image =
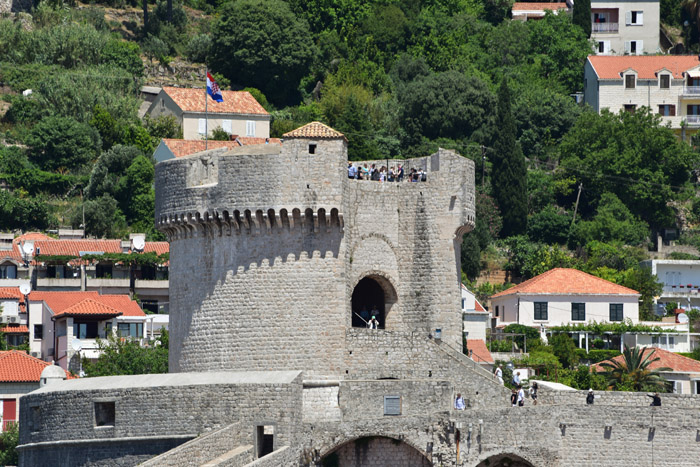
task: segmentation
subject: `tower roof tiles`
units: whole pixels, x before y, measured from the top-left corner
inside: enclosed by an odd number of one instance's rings
[[[284,134],[283,138],[307,138],[330,139],[346,139],[345,135],[318,121],[314,121],[294,130]]]

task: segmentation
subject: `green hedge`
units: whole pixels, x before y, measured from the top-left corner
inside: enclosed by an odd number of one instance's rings
[[[622,354],[617,350],[590,350],[590,352],[586,353],[585,349],[576,349],[576,353],[579,357],[580,360],[590,361],[588,362],[592,363],[597,363],[606,360],[611,359]]]

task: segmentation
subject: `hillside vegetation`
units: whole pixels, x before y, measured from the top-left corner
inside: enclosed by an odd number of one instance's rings
[[[91,236],[123,236],[133,230],[146,231],[153,239],[153,151],[161,137],[178,137],[174,120],[139,120],[138,90],[142,84],[163,82],[163,76],[149,76],[145,70],[168,69],[175,63],[201,71],[182,83],[195,85],[207,64],[223,88],[249,89],[273,115],[272,136],[276,137],[311,120],[320,120],[347,134],[351,160],[420,156],[444,146],[476,161],[477,189],[477,230],[465,236],[462,255],[465,277],[473,281],[485,268],[504,267],[515,277],[526,278],[555,266],[573,266],[631,286],[652,280],[636,266],[655,232],[681,226],[686,243],[700,244],[691,228],[700,220],[694,173],[700,160],[693,146],[678,139],[652,112],[598,115],[576,104],[571,94],[582,90],[583,64],[592,47],[585,31],[564,14],[549,14],[541,21],[511,21],[509,0],[303,0],[196,0],[152,3],[118,0],[90,5],[67,4],[41,0],[31,13],[0,19],[0,76],[5,111],[1,125],[0,172],[9,190],[0,192],[0,224],[6,229],[45,229],[61,225],[84,226]],[[675,3],[661,2],[665,22],[676,27],[689,16],[688,44],[692,44],[696,22]]]

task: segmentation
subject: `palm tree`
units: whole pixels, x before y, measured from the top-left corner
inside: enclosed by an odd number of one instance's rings
[[[667,367],[661,367],[653,369],[649,368],[651,364],[659,360],[659,356],[654,358],[655,349],[642,348],[641,350],[636,347],[630,348],[625,345],[623,353],[623,359],[619,360],[611,360],[600,363],[600,366],[607,369],[603,374],[608,378],[607,383],[610,389],[619,384],[630,383],[635,391],[640,391],[645,387],[653,386],[663,390],[667,381],[658,373],[665,371],[672,371],[672,369]]]

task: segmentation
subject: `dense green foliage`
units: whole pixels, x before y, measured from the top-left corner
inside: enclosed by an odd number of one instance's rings
[[[644,348],[640,349],[636,347],[630,348],[625,346],[623,353],[623,359],[620,361],[615,360],[602,362],[600,366],[607,370],[603,373],[607,377],[608,387],[618,390],[625,390],[622,388],[630,388],[626,390],[640,391],[645,390],[655,390],[661,392],[665,392],[666,382],[659,372],[672,371],[671,368],[665,367],[650,368],[651,364],[661,359],[655,356],[655,350]]]
[[[18,453],[15,449],[19,443],[19,428],[18,423],[9,423],[0,435],[0,465],[6,466],[9,465],[18,465]]]
[[[88,377],[122,375],[129,375],[159,373],[168,373],[168,356],[169,338],[168,333],[165,329],[161,329],[161,336],[154,341],[150,341],[148,346],[141,346],[139,341],[128,338],[117,337],[110,335],[107,340],[98,340],[98,346],[100,350],[100,355],[96,361],[84,358],[81,366]]]
[[[591,13],[591,0],[577,0],[574,5],[573,16],[573,23],[580,27],[584,31],[589,38],[592,32]]]

